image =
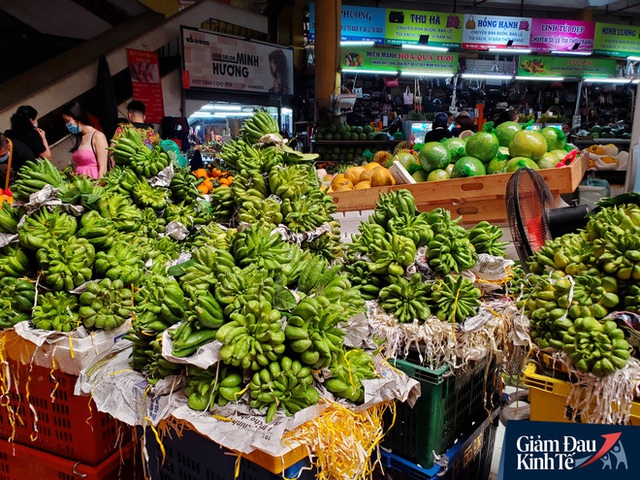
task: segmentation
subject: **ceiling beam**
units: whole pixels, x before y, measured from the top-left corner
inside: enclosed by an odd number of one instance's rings
[[[639,6],[640,6],[640,2],[637,2],[630,5],[627,1],[627,6],[614,10],[609,10],[609,5],[606,5],[605,11],[606,15],[612,14],[616,14],[623,11]]]

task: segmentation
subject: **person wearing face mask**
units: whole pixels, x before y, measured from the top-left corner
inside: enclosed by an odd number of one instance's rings
[[[63,106],[61,110],[62,117],[69,132],[75,136],[75,143],[72,149],[69,151],[73,153],[73,161],[75,165],[76,174],[89,176],[93,178],[101,178],[107,172],[108,158],[107,152],[108,143],[105,135],[101,132],[92,126],[87,113],[77,101],[71,101]]]
[[[38,113],[36,109],[31,106],[24,105],[19,107],[10,119],[11,129],[6,131],[5,135],[11,139],[20,141],[30,148],[35,157],[46,158],[52,160],[51,151],[44,130],[38,128]]]
[[[12,140],[3,134],[0,134],[0,189],[6,189],[15,182],[17,171],[29,160],[35,160],[35,156],[28,146],[19,140]]]

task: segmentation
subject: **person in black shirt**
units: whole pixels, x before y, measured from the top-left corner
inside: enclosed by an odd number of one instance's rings
[[[452,136],[451,132],[448,129],[448,116],[445,112],[440,112],[435,115],[431,131],[427,132],[424,139],[424,143],[431,142],[438,142],[445,138],[451,138]]]
[[[452,130],[452,136],[458,137],[463,131],[469,130],[473,132],[477,130],[468,112],[463,110],[458,115],[455,120],[454,128]]]
[[[50,160],[52,157],[50,148],[44,131],[38,127],[38,113],[36,109],[31,106],[24,105],[19,107],[10,119],[11,128],[4,133],[10,139],[19,141],[26,145],[32,152],[35,157],[46,158]]]
[[[17,171],[29,160],[35,160],[35,156],[29,147],[19,140],[12,140],[0,133],[0,188],[7,188],[15,182]]]

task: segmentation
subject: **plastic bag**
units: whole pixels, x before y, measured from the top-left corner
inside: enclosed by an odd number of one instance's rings
[[[175,161],[178,166],[182,168],[187,167],[188,163],[187,158],[183,156],[179,147],[174,141],[170,140],[162,140],[158,145],[168,154],[172,161]]]

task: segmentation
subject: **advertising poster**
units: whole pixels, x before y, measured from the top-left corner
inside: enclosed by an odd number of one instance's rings
[[[595,31],[594,50],[596,54],[619,56],[640,55],[640,26],[621,25],[597,22]]]
[[[385,34],[385,18],[386,10],[381,8],[367,7],[358,7],[347,5],[342,5],[341,18],[341,41],[375,41],[383,44]],[[315,37],[315,21],[316,15],[314,2],[309,5],[310,11],[310,17],[309,36],[312,41]]]
[[[614,77],[616,72],[616,59],[604,59],[585,57],[555,56],[557,57],[528,55],[520,55],[518,61],[518,76],[563,76],[580,77],[584,76],[595,77]]]
[[[248,92],[269,93],[276,95],[293,95],[293,50],[277,45],[246,41],[222,35],[200,31],[183,27],[182,32],[184,66],[183,87],[190,88],[219,89]]]
[[[164,107],[161,81],[160,76],[158,56],[156,52],[128,49],[127,52],[128,65],[133,89],[133,98],[144,103],[146,108],[146,121],[150,123],[160,123],[164,116]]]
[[[591,22],[568,20],[561,20],[534,18],[532,21],[532,26],[530,38],[530,46],[533,51],[547,53],[554,50],[561,51],[593,52],[594,43],[595,23]],[[578,47],[574,48],[577,43]]]
[[[434,46],[454,48],[460,47],[462,40],[462,30],[463,16],[459,14],[453,14],[408,10],[400,10],[386,9],[386,43],[393,44],[418,44],[421,35],[429,35],[428,46]]]
[[[462,48],[473,50],[485,50],[491,47],[505,47],[509,41],[512,41],[512,48],[520,48],[529,47],[532,19],[524,17],[491,16],[475,15],[464,15],[462,42]]]
[[[398,71],[426,71],[434,73],[448,73],[455,74],[458,70],[458,54],[446,52],[441,53],[431,52],[406,51],[396,48],[341,47],[341,68],[388,71],[394,73]]]

